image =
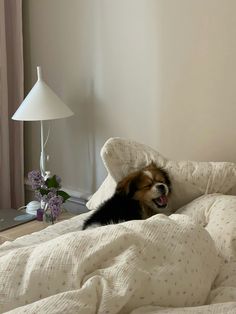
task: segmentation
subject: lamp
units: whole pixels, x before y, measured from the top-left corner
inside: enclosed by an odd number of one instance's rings
[[[41,144],[40,165],[40,169],[41,173],[44,178],[47,176],[47,172],[45,170],[45,152],[44,147],[45,145],[44,140],[44,136],[43,121],[46,120],[58,119],[68,117],[74,114],[62,101],[49,87],[42,79],[42,74],[41,67],[37,66],[37,73],[38,79],[33,87],[20,106],[12,117],[13,120],[28,121],[40,121],[41,137]]]

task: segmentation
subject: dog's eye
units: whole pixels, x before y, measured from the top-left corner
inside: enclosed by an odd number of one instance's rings
[[[148,184],[142,187],[145,189],[148,189],[152,187],[152,186],[151,182],[150,184]]]

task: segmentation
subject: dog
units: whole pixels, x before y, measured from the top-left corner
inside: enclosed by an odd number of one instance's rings
[[[152,163],[140,170],[133,172],[120,181],[117,185],[114,195],[100,206],[83,224],[83,230],[89,228],[111,224],[115,224],[131,220],[135,220],[146,219],[158,213],[168,205],[168,200],[171,193],[171,184],[169,176],[167,172],[161,168],[157,167],[152,161]]]

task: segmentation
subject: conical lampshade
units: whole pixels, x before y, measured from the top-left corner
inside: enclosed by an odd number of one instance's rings
[[[20,106],[12,117],[12,119],[16,120],[25,121],[30,121],[49,120],[63,118],[73,115],[73,113],[62,101],[51,89],[42,79],[41,68],[37,67],[38,80],[33,87]]]

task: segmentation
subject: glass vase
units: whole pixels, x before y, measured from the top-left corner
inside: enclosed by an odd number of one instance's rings
[[[44,222],[54,224],[56,220],[56,219],[52,214],[50,210],[48,210],[44,212],[44,214],[43,218]]]

